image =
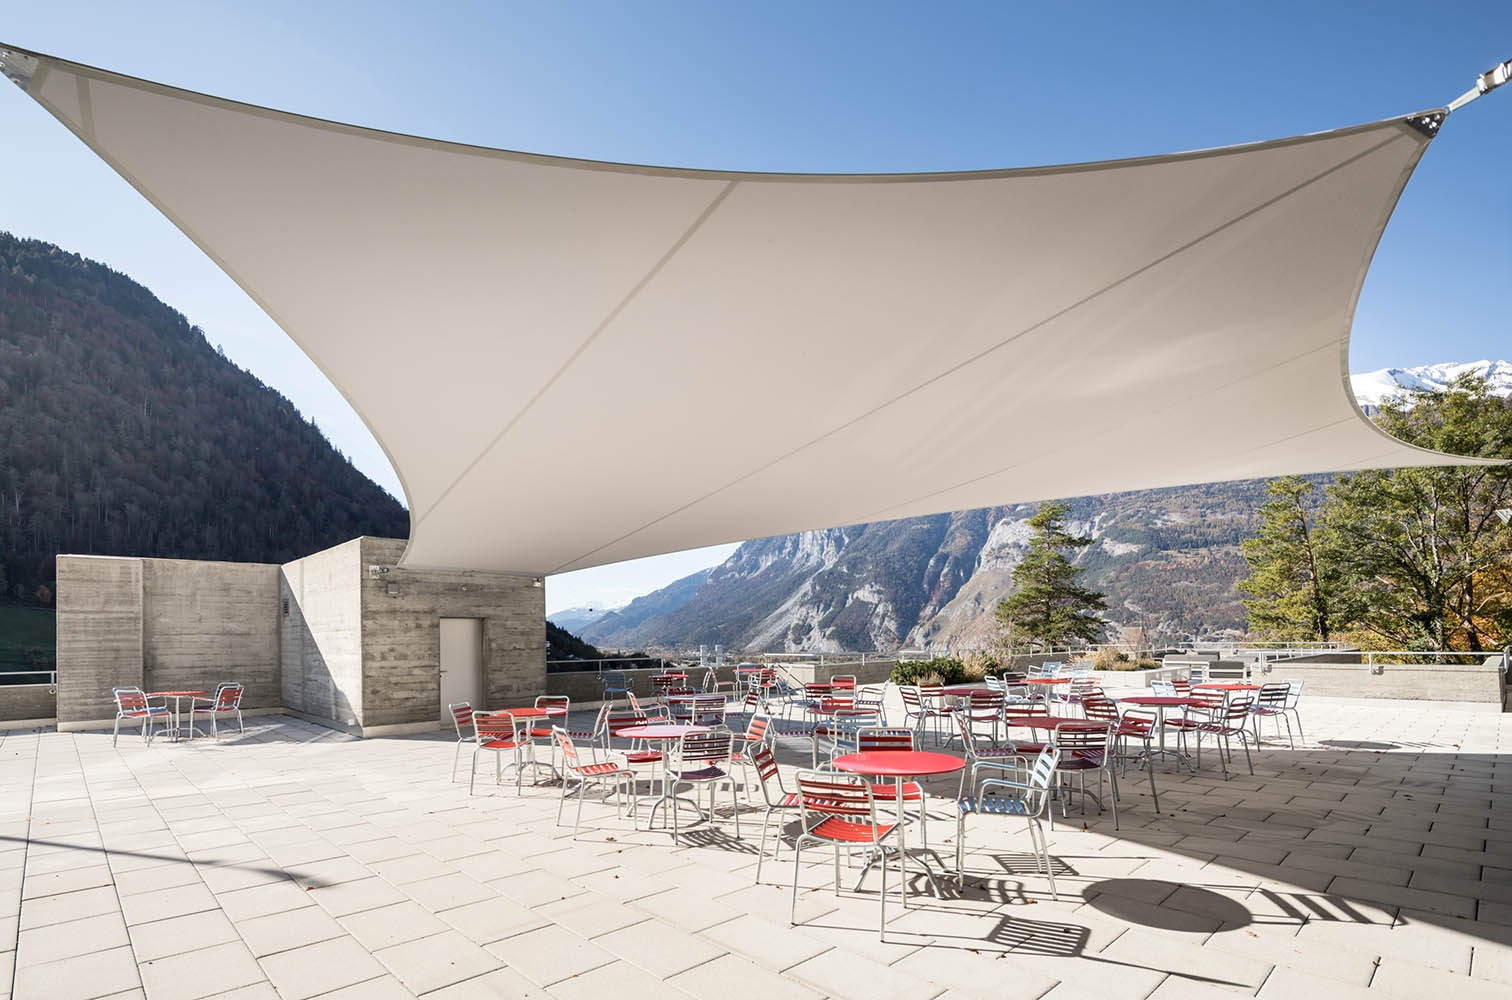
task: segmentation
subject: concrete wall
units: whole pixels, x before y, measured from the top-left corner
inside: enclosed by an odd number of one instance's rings
[[[0,729],[8,728],[8,724],[27,722],[38,724],[55,720],[57,699],[54,687],[47,684],[28,684],[24,685],[0,685]]]
[[[212,689],[219,681],[240,680],[247,685],[244,708],[276,707],[280,704],[278,630],[274,614],[278,590],[278,567],[270,565],[118,557],[60,556],[57,562],[58,683],[56,717],[61,728],[115,718],[112,688],[137,685],[147,690]]]
[[[56,561],[57,657],[58,670],[57,717],[60,726],[115,717],[112,687],[143,685],[143,655],[142,560],[131,558],[60,555]]]
[[[1504,702],[1506,678],[1501,669],[1501,657],[1497,655],[1475,664],[1364,664],[1360,653],[1331,653],[1271,663],[1252,675],[1257,682],[1302,680],[1305,693],[1328,696],[1464,702],[1501,706]]]
[[[360,575],[361,555],[360,538],[281,566],[278,598],[274,608],[279,626],[282,700],[284,707],[305,716],[345,727],[360,725],[362,719],[363,663]]]
[[[439,618],[481,618],[484,704],[489,709],[526,704],[547,691],[544,592],[529,576],[469,571],[396,569],[405,542],[390,539],[362,538],[360,566],[363,680],[362,726],[434,726],[439,710]],[[388,570],[372,576],[367,569],[372,565]]]
[[[142,560],[142,629],[143,687],[148,690],[214,689],[217,683],[234,680],[244,683],[243,708],[264,708],[281,706],[279,632],[276,611],[279,592],[279,569],[276,565],[155,559]]]

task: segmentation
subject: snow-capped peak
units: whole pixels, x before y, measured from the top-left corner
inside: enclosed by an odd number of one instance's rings
[[[1378,407],[1383,399],[1412,390],[1443,391],[1453,379],[1466,372],[1474,372],[1486,378],[1493,394],[1512,397],[1512,362],[1482,360],[1466,363],[1443,363],[1404,368],[1389,368],[1351,375],[1351,385],[1357,400],[1363,406]]]

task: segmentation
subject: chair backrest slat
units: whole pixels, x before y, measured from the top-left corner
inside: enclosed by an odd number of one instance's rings
[[[863,821],[875,824],[875,805],[870,785],[860,777],[830,772],[802,771],[797,776],[801,806],[805,817],[805,826],[809,814],[838,817],[854,822]]]
[[[857,747],[860,752],[895,752],[916,750],[916,733],[913,729],[900,727],[861,728],[857,734]]]

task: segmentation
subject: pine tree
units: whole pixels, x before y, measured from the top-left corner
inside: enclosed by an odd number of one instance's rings
[[[1260,526],[1258,534],[1241,542],[1241,550],[1249,566],[1250,575],[1238,583],[1238,589],[1248,596],[1244,601],[1250,631],[1266,638],[1284,640],[1312,639],[1327,642],[1334,629],[1332,609],[1338,579],[1331,563],[1321,558],[1319,539],[1309,508],[1313,484],[1295,475],[1270,482],[1268,492],[1274,498],[1259,508]]]
[[[1106,625],[1098,613],[1107,607],[1102,594],[1076,584],[1082,569],[1072,565],[1063,552],[1089,546],[1094,539],[1070,535],[1061,524],[1070,506],[1064,502],[1045,503],[1027,522],[1033,531],[1027,552],[1012,574],[1013,594],[998,603],[995,616],[1003,632],[1003,643],[1011,654],[1023,648],[1048,648],[1067,645],[1075,640],[1092,641],[1101,637]]]

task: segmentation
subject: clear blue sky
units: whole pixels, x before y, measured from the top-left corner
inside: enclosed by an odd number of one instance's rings
[[[1512,55],[1512,4],[1349,3],[951,4],[830,2],[694,3],[99,3],[0,4],[0,42],[243,101],[385,129],[501,147],[590,158],[712,168],[811,171],[899,171],[992,168],[1114,158],[1240,143],[1338,127],[1442,105],[1469,88],[1476,74]],[[1360,303],[1352,345],[1351,370],[1512,356],[1512,93],[1512,86],[1456,113],[1427,154],[1386,232]],[[0,228],[54,242],[125,271],[184,313],[241,364],[284,392],[369,474],[397,493],[396,481],[370,436],[326,381],[234,285],[131,189],[32,102],[15,92],[0,97]],[[553,578],[548,587],[548,607],[616,603],[717,559],[717,551]]]

